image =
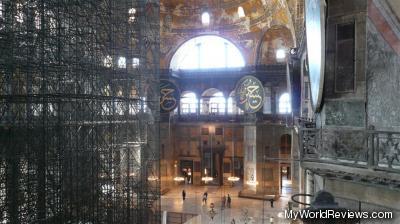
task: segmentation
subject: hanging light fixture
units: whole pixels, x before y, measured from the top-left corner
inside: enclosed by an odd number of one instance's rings
[[[231,175],[232,176],[228,177],[228,181],[233,182],[237,182],[241,179],[240,178],[234,175],[234,163],[235,159],[234,161],[235,144],[235,129],[233,125],[232,128],[232,170]]]
[[[207,173],[207,169],[205,168],[204,172],[205,176],[203,178],[202,176],[202,181],[204,181],[206,183],[212,181],[213,181],[213,177],[208,176]]]
[[[158,181],[159,179],[157,176],[153,175],[150,176],[146,179],[149,181],[153,181],[151,182],[155,181]]]
[[[233,182],[237,182],[241,179],[238,177],[234,176],[230,176],[229,178],[228,176],[228,181]]]
[[[174,176],[174,181],[178,182],[182,182],[186,179],[185,178],[180,176],[176,176],[175,178]]]
[[[206,183],[214,180],[213,179],[213,178],[208,176],[206,177],[202,177],[202,181],[204,181]]]

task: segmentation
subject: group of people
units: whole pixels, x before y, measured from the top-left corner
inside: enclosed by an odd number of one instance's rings
[[[225,208],[226,205],[229,209],[231,206],[231,198],[229,194],[228,194],[226,198],[225,194],[221,199],[221,207],[224,208]]]
[[[230,194],[228,194],[227,197],[224,195],[221,200],[221,207],[224,208],[225,208],[226,205],[229,209],[231,206],[231,200],[232,200],[230,196]],[[208,194],[208,192],[204,192],[202,199],[202,203],[203,205],[207,204]],[[184,190],[182,190],[182,198],[184,202],[186,198],[186,191]]]

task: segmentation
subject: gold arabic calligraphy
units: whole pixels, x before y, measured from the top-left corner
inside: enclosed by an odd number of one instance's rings
[[[250,79],[245,79],[241,86],[239,104],[244,105],[247,110],[247,107],[253,111],[256,111],[260,109],[262,105],[263,100],[263,96],[261,96],[260,92],[260,88],[262,88],[254,81]]]
[[[166,89],[161,89],[160,92],[162,94],[160,102],[161,108],[167,111],[173,110],[175,108],[176,104],[176,100],[173,94],[175,91],[175,89],[171,89],[165,88]]]

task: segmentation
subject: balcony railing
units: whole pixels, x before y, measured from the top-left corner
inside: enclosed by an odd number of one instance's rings
[[[303,161],[314,161],[327,163],[331,163],[382,170],[386,170],[394,172],[400,172],[400,132],[375,131],[371,130],[322,129],[310,128],[302,128],[300,131],[300,147]]]
[[[196,114],[183,114],[177,115],[176,113],[172,119],[179,122],[250,122],[254,120],[249,120],[249,117],[243,114],[220,114],[216,113],[202,114]],[[293,122],[290,114],[262,114],[256,119],[260,122],[262,121],[277,124],[281,124],[292,125]],[[166,117],[164,121],[168,121]]]

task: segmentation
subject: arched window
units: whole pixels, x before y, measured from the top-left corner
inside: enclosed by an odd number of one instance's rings
[[[291,113],[291,108],[290,95],[288,93],[283,93],[279,99],[279,113],[284,114]]]
[[[120,57],[118,60],[118,67],[121,68],[126,68],[126,58],[124,57]]]
[[[181,112],[181,114],[195,114],[197,110],[198,102],[198,100],[195,93],[191,92],[187,92],[187,93],[182,94],[180,102]]]
[[[244,59],[241,53],[237,47],[229,41],[225,39],[218,36],[210,35],[196,37],[186,42],[176,51],[171,60],[170,69],[174,70],[197,69],[227,68],[244,67],[245,63]]]
[[[244,10],[242,6],[239,6],[238,9],[238,17],[240,18],[244,18],[245,17],[245,13]]]
[[[208,26],[210,23],[210,14],[207,12],[203,12],[201,17],[202,23],[204,26]]]
[[[210,99],[210,103],[209,106],[210,106],[209,110],[211,114],[217,114],[221,115],[225,114],[225,109],[226,101],[222,92],[216,92],[218,93],[214,93]]]
[[[203,92],[200,103],[200,113],[203,114],[217,114],[221,115],[225,114],[226,99],[225,98],[222,92],[217,89],[213,88],[210,88]]]
[[[227,110],[228,114],[243,114],[243,110],[242,110],[236,106],[236,101],[234,97],[234,91],[233,91],[228,98],[227,106]]]

